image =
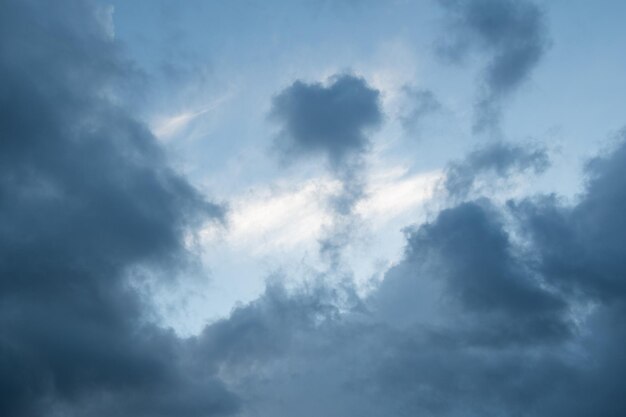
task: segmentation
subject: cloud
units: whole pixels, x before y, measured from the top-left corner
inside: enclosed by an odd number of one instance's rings
[[[520,145],[504,142],[495,142],[469,153],[463,160],[450,163],[446,171],[446,176],[444,187],[449,195],[454,198],[465,198],[476,186],[479,179],[487,177],[493,180],[494,177],[500,179],[509,177],[514,173],[524,173],[531,172],[535,174],[542,174],[549,166],[549,157],[547,152],[544,148],[525,145]]]
[[[498,206],[487,199],[465,202],[441,211],[428,223],[408,229],[405,259],[388,270],[378,288],[361,298],[349,283],[335,288],[316,281],[291,291],[274,283],[259,300],[235,310],[232,316],[206,328],[198,340],[198,355],[222,358],[222,372],[243,400],[245,416],[279,416],[408,415],[424,414],[449,417],[466,415],[583,416],[593,414],[619,416],[626,411],[618,380],[626,369],[626,357],[621,353],[626,334],[622,321],[626,300],[624,289],[623,221],[626,137],[613,153],[596,159],[589,164],[587,190],[577,203],[565,206],[552,196],[539,196]]]
[[[204,242],[208,245],[214,245],[223,237],[226,243],[235,247],[244,247],[253,254],[267,255],[271,251],[292,249],[315,240],[321,232],[322,227],[332,221],[332,214],[328,212],[324,201],[341,190],[341,185],[338,181],[327,178],[320,178],[291,186],[284,190],[258,189],[244,195],[233,198],[229,206],[228,223],[229,227],[225,230],[220,224],[208,224],[201,234]]]
[[[167,141],[182,134],[193,137],[190,127],[191,127],[199,120],[218,109],[223,103],[229,100],[231,94],[224,94],[209,103],[199,110],[186,110],[173,115],[158,118],[151,123],[151,130],[156,137],[164,141]]]
[[[383,224],[393,218],[409,211],[422,204],[433,196],[435,185],[442,178],[439,171],[410,175],[403,169],[394,168],[373,174],[366,191],[367,197],[357,203],[356,211],[364,218],[378,224]]]
[[[621,133],[621,144],[610,154],[592,159],[587,165],[588,182],[586,191],[577,205],[570,207],[561,205],[556,195],[527,200],[515,205],[515,211],[523,220],[527,226],[525,230],[536,243],[535,249],[540,257],[540,268],[553,283],[571,291],[582,292],[586,296],[608,301],[614,299],[621,300],[626,294],[626,282],[623,276],[626,265],[625,257],[626,249],[623,244],[623,238],[626,226],[621,216],[622,210],[626,204],[626,174],[624,162],[626,161],[626,133]]]
[[[333,220],[333,210],[324,202],[341,193],[341,182],[328,177],[321,177],[302,183],[290,184],[286,187],[277,189],[261,187],[243,195],[234,197],[229,203],[229,210],[227,218],[228,228],[224,228],[221,224],[211,223],[207,224],[200,234],[205,245],[216,246],[220,241],[236,248],[243,248],[250,253],[264,255],[308,246],[321,237],[325,226],[329,226]],[[408,175],[405,169],[394,168],[370,172],[364,198],[356,204],[355,213],[377,229],[383,229],[400,216],[407,215],[431,198],[437,183],[442,180],[439,171],[422,174]]]
[[[450,36],[442,50],[445,55],[457,61],[470,53],[477,52],[486,56],[487,61],[482,70],[482,77],[484,88],[476,109],[475,130],[481,131],[499,124],[502,103],[527,80],[548,48],[548,38],[544,14],[541,8],[529,0],[516,1],[510,0],[440,0],[449,20]]]
[[[195,112],[184,112],[171,117],[165,118],[163,120],[159,120],[155,125],[153,129],[154,134],[159,138],[168,138],[184,129],[195,119],[209,112],[213,108],[206,108]]]
[[[348,74],[341,74],[331,78],[328,85],[317,83],[308,84],[298,80],[273,98],[271,116],[283,126],[277,142],[277,147],[288,156],[299,157],[320,154],[328,159],[332,165],[336,167],[347,162],[356,155],[360,155],[370,145],[366,134],[367,130],[378,126],[383,121],[379,101],[380,92],[369,87],[364,79]]]
[[[442,304],[458,312],[465,334],[476,343],[519,343],[529,340],[536,343],[538,339],[559,339],[568,333],[568,325],[564,322],[565,304],[559,297],[541,287],[540,277],[520,257],[506,230],[500,214],[488,201],[466,203],[441,211],[433,222],[423,225],[408,235],[406,262],[419,266],[412,275],[392,274],[383,282],[381,292],[386,294],[384,303],[390,303],[396,310],[402,295],[394,292],[398,289],[403,290],[407,285],[395,283],[394,280],[420,280],[419,275],[432,275],[442,287],[440,296]],[[393,286],[396,290],[387,290],[385,286]],[[515,321],[516,325],[511,329],[510,322]]]
[[[350,74],[340,74],[330,78],[327,85],[319,83],[308,84],[301,81],[296,81],[273,98],[271,117],[281,125],[281,132],[277,137],[276,147],[287,161],[291,158],[322,156],[327,159],[333,172],[342,184],[342,191],[329,201],[335,214],[333,224],[329,229],[326,237],[320,238],[320,253],[328,259],[334,268],[340,264],[341,249],[347,245],[358,222],[353,213],[356,203],[364,197],[364,163],[363,156],[370,144],[367,132],[379,126],[383,118],[380,106],[380,92],[369,87],[364,79]]]
[[[150,307],[129,282],[131,276],[138,279],[142,269],[163,275],[174,274],[187,258],[183,242],[184,233],[206,221],[223,217],[222,208],[204,200],[186,180],[170,169],[152,134],[120,104],[135,71],[120,53],[108,26],[101,26],[102,13],[89,2],[69,0],[52,4],[37,1],[3,2],[0,8],[0,129],[3,138],[0,144],[0,413],[5,416],[104,415],[152,416],[157,415],[195,416],[224,414],[237,409],[237,400],[213,374],[192,375],[185,365],[185,341],[149,323]]]
[[[626,412],[622,384],[625,373],[626,252],[626,133],[612,151],[588,162],[586,188],[575,203],[566,204],[552,194],[498,204],[485,198],[458,204],[436,213],[428,223],[406,229],[406,251],[401,261],[387,271],[381,284],[362,297],[349,281],[334,286],[312,281],[291,290],[272,282],[259,299],[235,309],[230,316],[207,326],[200,335],[185,340],[149,322],[151,307],[130,280],[175,274],[187,258],[184,237],[208,219],[222,219],[222,208],[204,200],[188,182],[169,167],[153,135],[122,106],[120,79],[132,78],[132,64],[125,61],[89,2],[67,0],[65,4],[26,1],[0,5],[0,174],[0,414],[10,416],[264,416],[442,416],[623,416]],[[369,141],[364,133],[381,114],[344,109],[344,121],[318,104],[301,114],[298,105],[287,111],[333,121],[344,134],[309,144],[318,135],[284,139],[299,156],[323,154],[334,167],[362,155]],[[473,185],[475,177],[491,170],[501,177],[523,169],[543,170],[545,154],[500,144],[471,154],[462,164]],[[348,76],[345,88],[341,77],[328,86],[302,84],[297,88],[339,112],[341,100],[377,96],[358,79]],[[337,130],[285,117],[285,135],[294,135],[290,123],[326,134]],[[411,183],[388,197],[416,190]]]

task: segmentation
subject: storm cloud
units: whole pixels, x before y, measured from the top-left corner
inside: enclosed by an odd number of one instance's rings
[[[238,406],[234,396],[211,374],[191,376],[184,366],[184,341],[148,322],[149,307],[128,279],[141,279],[143,271],[167,271],[163,275],[174,274],[187,256],[182,240],[185,232],[203,222],[221,219],[222,208],[207,201],[184,179],[169,167],[152,134],[122,106],[122,99],[136,70],[125,60],[101,21],[98,7],[90,2],[69,1],[51,3],[35,1],[3,2],[0,7],[0,163],[0,408],[1,415],[14,417],[64,415],[205,416],[232,411]]]
[[[527,80],[548,48],[549,44],[544,14],[541,8],[533,2],[528,0],[519,1],[507,0],[439,0],[448,16],[448,27],[450,32],[441,51],[455,62],[472,53],[478,53],[485,56],[486,61],[482,71],[483,90],[477,101],[474,129],[479,132],[498,124],[504,101]]]
[[[406,416],[424,413],[437,416],[487,415],[552,416],[622,415],[626,410],[617,381],[626,369],[626,357],[621,353],[625,330],[621,320],[624,310],[623,280],[626,274],[621,216],[624,206],[623,191],[624,141],[613,153],[590,162],[586,192],[576,204],[565,205],[552,196],[537,196],[499,206],[487,199],[465,202],[442,211],[431,221],[408,230],[404,259],[389,270],[378,287],[363,298],[350,285],[330,287],[320,282],[290,291],[280,286],[270,287],[263,297],[234,311],[232,316],[206,328],[198,340],[199,352],[224,358],[222,372],[231,377],[244,402],[244,416],[389,415]]]

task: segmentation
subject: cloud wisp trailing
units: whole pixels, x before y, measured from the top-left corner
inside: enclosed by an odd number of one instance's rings
[[[550,163],[549,156],[546,149],[531,145],[522,145],[504,142],[494,142],[470,152],[463,160],[451,162],[447,168],[444,184],[445,190],[452,199],[464,199],[477,188],[479,180],[486,179],[491,183],[496,179],[507,179],[515,173],[527,173],[540,174],[546,171]]]
[[[403,91],[409,101],[400,116],[401,123],[404,129],[408,134],[413,135],[418,134],[421,128],[421,125],[426,117],[442,110],[442,105],[433,92],[427,89],[422,89],[409,86],[404,86]]]
[[[320,156],[326,159],[333,173],[342,182],[342,190],[330,203],[335,214],[335,220],[328,237],[320,239],[320,251],[327,256],[333,266],[339,266],[341,250],[349,241],[356,224],[354,209],[356,205],[364,196],[364,156],[371,144],[367,133],[382,124],[383,116],[380,103],[380,92],[370,87],[363,78],[348,74],[340,74],[328,79],[328,86],[320,83],[308,84],[298,80],[274,97],[272,105],[271,117],[283,126],[275,145],[281,155],[288,161],[305,157]]]
[[[486,61],[481,71],[482,89],[475,110],[474,130],[480,132],[497,126],[501,117],[502,107],[507,99],[527,80],[548,48],[549,43],[544,13],[538,5],[529,0],[518,1],[508,0],[439,0],[447,15],[450,35],[445,40],[441,50],[444,55],[456,62],[473,53],[484,55]]]

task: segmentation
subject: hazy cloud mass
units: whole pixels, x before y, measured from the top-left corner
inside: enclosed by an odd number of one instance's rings
[[[626,36],[622,21],[626,8],[614,2],[559,4],[502,0],[442,0],[435,2],[207,2],[59,0],[0,0],[0,416],[13,417],[403,417],[416,416],[623,417],[626,413],[623,379],[626,375],[626,155],[624,55],[609,37]]]

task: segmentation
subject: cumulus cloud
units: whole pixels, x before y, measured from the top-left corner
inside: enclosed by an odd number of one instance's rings
[[[282,125],[282,132],[279,136],[277,145],[280,150],[289,156],[298,157],[319,154],[327,158],[333,166],[337,167],[348,162],[356,155],[360,154],[367,149],[369,142],[366,131],[379,125],[382,120],[378,91],[369,87],[364,79],[350,74],[341,74],[331,78],[328,85],[317,83],[309,84],[298,80],[274,97],[271,116]]]
[[[482,70],[483,89],[476,108],[475,130],[480,131],[496,125],[499,121],[503,102],[528,79],[547,49],[548,39],[544,13],[534,2],[527,0],[520,1],[508,0],[440,0],[449,20],[450,37],[446,39],[442,49],[443,53],[457,62],[470,53],[478,52],[486,57],[486,63]]]
[[[37,1],[3,2],[0,7],[0,132],[0,351],[0,413],[4,416],[93,416],[116,415],[150,416],[161,415],[194,416],[223,414],[237,408],[237,400],[213,374],[190,375],[184,360],[184,343],[169,332],[148,323],[149,307],[129,283],[129,276],[152,268],[173,273],[185,258],[183,233],[207,220],[221,218],[222,208],[204,200],[186,180],[169,168],[151,133],[121,106],[121,81],[133,78],[133,66],[122,57],[107,26],[101,26],[101,13],[89,2],[70,0],[55,4]]]
[[[625,175],[626,147],[626,133],[621,133],[622,143],[610,154],[592,159],[587,165],[588,183],[587,189],[579,204],[572,207],[562,206],[554,195],[527,200],[515,205],[515,211],[528,226],[525,230],[536,243],[535,249],[541,257],[540,268],[555,284],[600,300],[621,299],[626,293],[626,283],[624,279],[626,247],[622,244],[626,227],[621,214],[626,202],[626,179]]]
[[[222,371],[243,399],[245,416],[388,415],[408,416],[423,413],[437,416],[488,415],[552,416],[622,415],[626,410],[617,381],[626,369],[626,360],[621,352],[626,333],[621,322],[625,306],[623,249],[624,169],[626,158],[626,138],[616,151],[589,164],[589,182],[585,194],[574,205],[563,205],[555,197],[541,196],[498,206],[486,199],[465,202],[440,212],[432,221],[408,230],[405,258],[387,272],[379,287],[361,299],[350,284],[333,288],[317,282],[290,292],[279,286],[271,286],[263,297],[234,311],[233,316],[208,327],[198,339],[197,351],[224,358]]]
[[[530,145],[521,145],[505,142],[494,142],[471,152],[462,160],[453,162],[448,165],[444,185],[446,191],[452,198],[464,198],[476,188],[477,182],[481,179],[505,179],[515,173],[528,173],[541,174],[549,167],[550,161],[546,149]]]

